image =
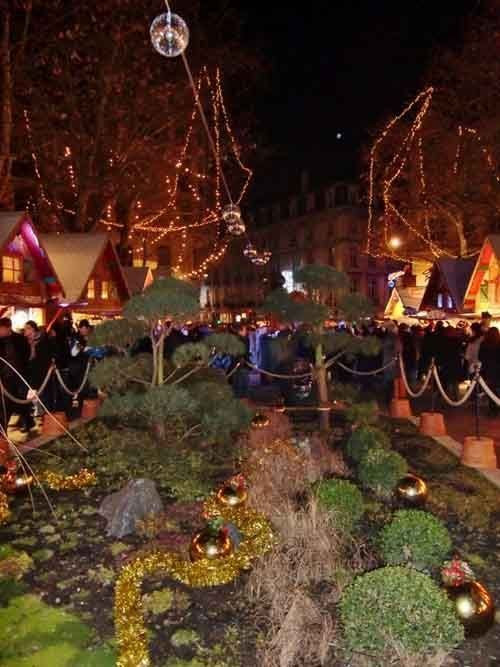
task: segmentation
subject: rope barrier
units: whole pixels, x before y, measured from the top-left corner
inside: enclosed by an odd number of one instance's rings
[[[359,376],[370,376],[378,374],[386,370],[390,367],[396,362],[397,358],[394,358],[384,366],[374,371],[358,371],[349,367],[338,361],[335,362],[339,367],[348,372],[354,375]]]
[[[481,387],[488,397],[498,406],[500,406],[500,398],[497,396],[495,394],[490,388],[483,378],[480,375],[479,379],[479,383]]]
[[[69,395],[73,397],[77,397],[81,393],[87,382],[90,368],[90,362],[88,362],[86,368],[83,379],[79,387],[73,391],[68,388],[64,381],[62,377],[59,369],[55,366],[55,373],[58,380],[60,384],[62,389]]]
[[[16,404],[21,405],[27,405],[33,402],[46,388],[53,373],[55,374],[63,390],[70,396],[74,397],[79,395],[87,382],[90,368],[90,363],[88,363],[85,370],[84,377],[78,389],[73,391],[68,388],[64,381],[58,368],[54,364],[50,367],[41,385],[38,389],[30,389],[30,392],[34,395],[29,398],[23,399],[15,396],[7,390],[4,384],[0,381],[0,391],[4,394],[7,399]],[[0,358],[1,362],[6,360]]]
[[[2,357],[0,357],[0,361],[9,367],[19,378],[24,384],[28,390],[28,394],[34,395],[46,413],[73,442],[83,450],[87,452],[87,448],[83,446],[67,428],[55,417],[36,393],[36,392],[15,367],[8,361]]]
[[[312,371],[308,373],[297,375],[293,374],[289,375],[274,373],[261,369],[247,361],[244,362],[252,369],[262,374],[279,379],[295,380],[304,379],[312,376],[313,372]]]
[[[227,380],[228,379],[233,376],[236,372],[241,366],[242,362],[240,360],[235,367],[226,375]]]
[[[437,368],[434,365],[433,370],[433,375],[435,379],[437,387],[442,397],[449,406],[455,407],[459,407],[466,403],[472,394],[478,382],[479,373],[477,372],[469,387],[462,398],[457,401],[452,400],[446,393],[442,385]]]
[[[406,372],[403,361],[400,355],[399,361],[401,376],[406,391],[411,398],[418,398],[422,396],[427,389],[433,374],[434,365],[434,361],[433,361],[426,377],[424,378],[423,383],[420,389],[416,391],[412,390],[407,379]]]

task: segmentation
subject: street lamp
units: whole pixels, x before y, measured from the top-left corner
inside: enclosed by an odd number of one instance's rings
[[[389,247],[390,247],[395,250],[400,248],[402,246],[402,242],[401,238],[397,236],[392,236],[388,242]]]

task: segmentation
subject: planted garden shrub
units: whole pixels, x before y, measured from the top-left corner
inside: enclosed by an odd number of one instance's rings
[[[379,448],[375,448],[368,451],[362,459],[358,467],[358,476],[363,486],[372,490],[379,496],[384,497],[390,496],[399,481],[407,472],[407,462],[402,456],[395,452]]]
[[[346,445],[346,454],[354,461],[359,463],[366,454],[371,450],[377,448],[390,449],[390,442],[389,438],[385,432],[378,428],[369,426],[362,426],[355,429],[350,436]]]
[[[339,526],[348,531],[350,531],[361,518],[364,512],[364,504],[362,495],[359,489],[351,482],[344,480],[324,480],[316,487],[316,495],[321,505],[335,514]]]
[[[464,639],[463,629],[455,614],[451,603],[429,576],[411,569],[402,567],[386,567],[358,576],[345,592],[340,603],[341,618],[348,648],[352,651],[389,658],[392,649],[397,648],[413,656],[448,651],[460,643]],[[425,664],[425,657],[420,664]]]
[[[452,543],[447,529],[441,521],[430,513],[416,510],[401,510],[396,513],[391,523],[387,525],[382,529],[380,537],[381,552],[385,562],[392,565],[405,564],[420,570],[426,570],[440,566],[452,548]]]

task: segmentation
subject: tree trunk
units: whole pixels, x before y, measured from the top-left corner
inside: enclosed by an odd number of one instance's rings
[[[459,257],[465,257],[468,253],[468,244],[464,229],[464,224],[463,215],[460,214],[453,216],[459,243]]]
[[[74,222],[74,230],[78,232],[83,232],[87,230],[88,226],[88,212],[91,193],[91,189],[83,184],[78,194],[78,199],[75,219]]]
[[[12,164],[12,130],[13,126],[12,113],[12,73],[10,51],[10,13],[8,5],[2,10],[3,14],[0,57],[2,84],[0,150],[0,208],[13,210],[14,206],[14,201],[11,174]]]
[[[319,406],[320,410],[319,412],[320,430],[324,431],[328,431],[330,427],[330,420],[329,411],[323,409],[329,401],[327,377],[327,371],[324,360],[323,350],[323,346],[320,344],[316,346],[315,355],[315,374],[318,390]]]

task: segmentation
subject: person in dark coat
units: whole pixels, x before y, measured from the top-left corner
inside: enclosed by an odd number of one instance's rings
[[[25,324],[24,331],[24,335],[29,345],[30,350],[30,354],[27,366],[27,378],[29,383],[35,390],[39,390],[44,383],[52,363],[52,354],[51,345],[47,335],[39,329],[38,325],[33,321],[29,321]],[[50,390],[48,382],[39,396],[44,404],[48,403],[46,399],[50,396]]]
[[[13,331],[11,319],[3,316],[0,320],[0,378],[3,386],[12,396],[21,399],[26,399],[28,388],[18,374],[26,379],[30,350],[29,345],[24,336]],[[20,423],[25,428],[30,428],[35,424],[31,414],[32,405],[29,403],[24,405],[13,402],[1,391],[0,402],[0,425],[6,430],[12,413],[17,413],[21,416]]]
[[[479,349],[479,360],[481,363],[481,375],[491,390],[498,396],[500,396],[500,333],[498,327],[490,327],[486,332]],[[490,414],[494,415],[498,414],[498,407],[490,398]]]

